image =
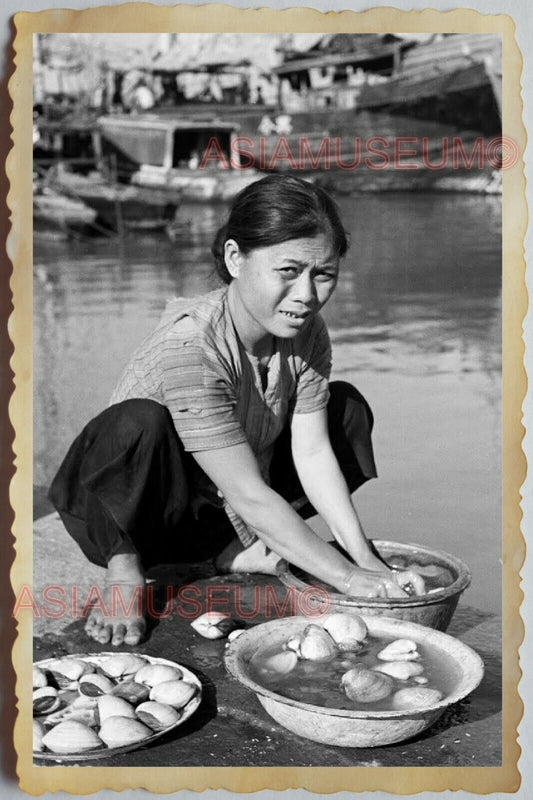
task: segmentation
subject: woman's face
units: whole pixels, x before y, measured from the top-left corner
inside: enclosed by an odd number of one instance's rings
[[[257,343],[267,335],[283,338],[294,338],[304,327],[310,318],[320,310],[330,297],[336,285],[340,260],[333,254],[330,238],[323,233],[315,237],[294,239],[278,244],[256,249],[244,255],[234,240],[227,241],[225,247],[226,265],[233,279],[230,285],[230,293],[235,324],[244,343]]]

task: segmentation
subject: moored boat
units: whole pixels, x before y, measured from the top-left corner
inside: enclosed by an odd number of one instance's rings
[[[67,229],[90,226],[96,220],[96,212],[80,200],[65,195],[50,188],[45,188],[33,194],[33,215],[34,223],[41,223]]]
[[[211,201],[228,200],[260,176],[256,169],[242,168],[235,142],[237,128],[233,122],[207,118],[188,119],[150,114],[133,115],[111,115],[99,119],[94,143],[101,172],[113,161],[119,180],[127,180],[133,186],[152,190],[160,189],[170,193],[174,190],[187,201]]]
[[[153,188],[121,183],[106,178],[99,172],[94,172],[87,176],[72,173],[64,170],[58,170],[53,179],[53,186],[66,196],[76,201],[81,201],[96,213],[97,220],[109,227],[120,231],[123,226],[140,229],[153,229],[162,228],[173,220],[181,200],[181,192],[175,188]]]

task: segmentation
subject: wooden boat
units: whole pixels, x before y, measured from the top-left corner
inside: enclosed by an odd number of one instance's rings
[[[459,124],[462,128],[497,134],[501,126],[501,37],[493,34],[453,34],[436,41],[431,41],[413,48],[406,53],[400,67],[387,83],[363,86],[358,97],[357,109],[388,109],[399,114]]]
[[[106,178],[98,171],[85,176],[63,170],[58,170],[52,181],[52,185],[63,194],[76,201],[81,201],[96,213],[97,220],[108,227],[120,231],[122,227],[146,230],[164,228],[174,217],[181,200],[181,192],[175,188],[153,188],[120,183]]]
[[[96,212],[81,201],[65,195],[50,188],[45,188],[33,194],[33,216],[34,222],[51,225],[65,229],[89,226],[96,220]]]
[[[119,180],[126,180],[133,186],[153,191],[159,189],[170,193],[174,190],[186,201],[210,201],[229,200],[261,175],[255,170],[241,168],[237,148],[235,147],[236,127],[232,121],[222,121],[212,117],[190,119],[152,114],[136,115],[110,115],[99,119],[95,136],[95,149],[100,170],[104,172],[113,161]]]

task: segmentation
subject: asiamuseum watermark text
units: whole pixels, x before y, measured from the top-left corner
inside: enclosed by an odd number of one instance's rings
[[[354,170],[360,168],[375,170],[439,170],[510,169],[519,161],[520,153],[518,145],[511,137],[495,136],[488,138],[481,136],[466,140],[461,135],[437,138],[410,136],[385,137],[376,135],[368,137],[326,136],[319,137],[298,136],[273,138],[237,136],[232,139],[228,150],[222,147],[216,135],[210,138],[199,160],[199,169],[204,169],[212,165],[225,169],[234,168],[257,168],[261,170],[289,169],[294,170]]]
[[[178,587],[150,584],[144,588],[113,585],[104,590],[98,586],[94,585],[82,591],[75,585],[68,588],[55,584],[49,584],[36,594],[30,586],[23,586],[18,592],[12,614],[16,619],[23,613],[31,613],[35,618],[60,619],[82,619],[95,610],[105,619],[145,615],[158,620],[175,616],[191,621],[206,611],[222,611],[243,620],[252,620],[259,616],[263,618],[279,618],[283,616],[303,615],[309,617],[320,617],[327,613],[331,605],[331,600],[326,588],[319,586],[308,586],[301,590],[290,587],[282,589],[269,584],[248,586],[218,583],[202,586],[187,584]]]

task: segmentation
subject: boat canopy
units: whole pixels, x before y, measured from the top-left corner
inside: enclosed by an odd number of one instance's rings
[[[123,116],[114,115],[98,119],[99,156],[108,161],[110,156],[115,156],[121,176],[137,169],[142,165],[147,165],[169,169],[187,165],[191,158],[201,158],[212,138],[216,138],[219,150],[229,159],[231,136],[237,126],[233,123],[219,120],[171,119],[162,118],[155,115]]]

